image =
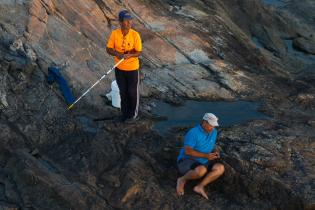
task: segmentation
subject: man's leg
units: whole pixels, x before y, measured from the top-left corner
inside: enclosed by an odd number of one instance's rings
[[[200,165],[195,168],[196,169],[190,170],[186,173],[186,174],[181,177],[180,176],[177,180],[177,188],[176,186],[177,193],[179,196],[184,194],[184,187],[187,181],[189,180],[198,179],[202,177],[206,174],[207,170],[206,166]]]
[[[127,119],[128,117],[128,106],[129,102],[127,94],[127,85],[126,72],[118,69],[117,67],[115,70],[115,75],[117,84],[119,88],[121,100],[121,109],[123,120]]]
[[[139,70],[134,70],[136,71],[132,71],[128,72],[128,79],[127,92],[128,102],[129,100],[128,109],[128,118],[132,118],[134,119],[136,118],[138,114],[139,100],[140,96],[139,91],[139,81],[140,83],[139,74]]]
[[[224,170],[224,165],[220,163],[217,163],[213,165],[212,169],[203,179],[199,184],[195,186],[193,190],[197,193],[201,195],[205,198],[208,199],[208,197],[204,189],[204,187],[218,178],[223,174],[225,169]]]

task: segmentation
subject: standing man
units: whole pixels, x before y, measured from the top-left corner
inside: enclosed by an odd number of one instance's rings
[[[121,107],[122,115],[119,119],[120,122],[126,122],[124,121],[132,122],[137,119],[139,103],[139,57],[142,50],[142,46],[141,39],[139,33],[131,28],[132,22],[132,15],[126,10],[122,10],[124,11],[119,12],[119,17],[120,28],[113,30],[108,41],[106,51],[107,49],[107,53],[115,57],[115,63],[118,63],[121,59],[125,59],[122,63],[115,68],[115,75],[118,86],[120,91],[121,101]]]
[[[182,176],[177,179],[177,188],[176,186],[177,194],[180,196],[184,194],[184,189],[185,183],[189,180],[204,178],[192,189],[197,193],[204,197],[204,198],[208,199],[208,196],[204,189],[206,185],[220,177],[224,172],[224,165],[217,161],[220,157],[219,152],[214,152],[215,142],[216,144],[217,131],[215,128],[218,124],[218,118],[214,114],[210,113],[205,113],[202,120],[200,124],[190,130],[186,135],[184,141],[184,147],[180,151],[180,153],[177,159],[177,164],[179,172]]]

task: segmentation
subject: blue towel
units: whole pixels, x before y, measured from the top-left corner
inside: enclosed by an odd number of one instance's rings
[[[60,72],[60,68],[56,67],[49,67],[48,70],[48,74],[47,81],[50,85],[51,84],[56,81],[59,85],[59,88],[63,95],[67,103],[68,104],[72,104],[75,100],[71,92],[66,80],[63,77]]]

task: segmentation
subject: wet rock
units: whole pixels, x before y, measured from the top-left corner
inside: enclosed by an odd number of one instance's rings
[[[293,44],[293,46],[297,49],[302,51],[306,53],[315,55],[315,37],[314,39],[313,36],[309,38],[306,38],[302,37],[294,39]]]

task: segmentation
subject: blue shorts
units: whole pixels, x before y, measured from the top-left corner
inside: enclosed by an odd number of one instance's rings
[[[178,170],[181,175],[185,175],[189,170],[192,170],[201,165],[205,166],[209,172],[212,168],[215,163],[219,163],[219,161],[217,160],[208,161],[207,163],[203,164],[196,160],[191,158],[183,158],[185,159],[180,159],[177,163]]]

